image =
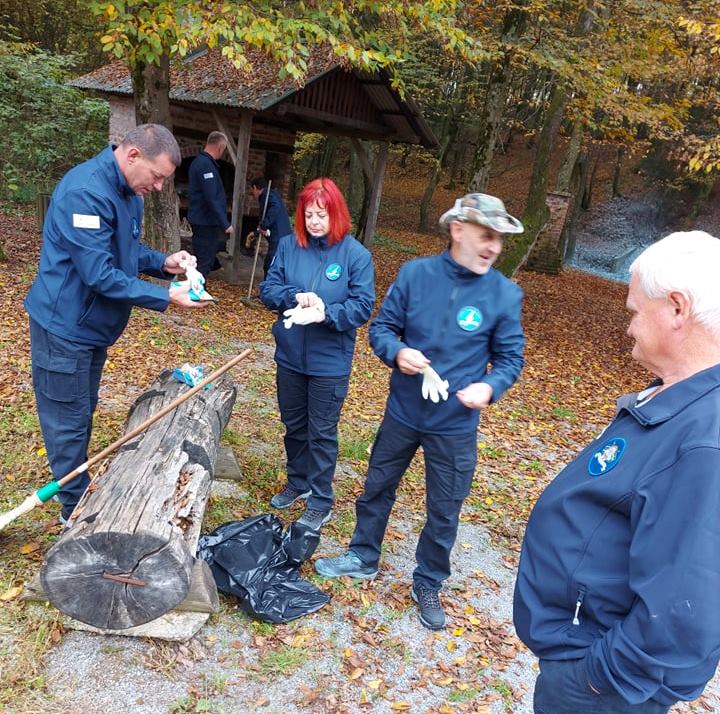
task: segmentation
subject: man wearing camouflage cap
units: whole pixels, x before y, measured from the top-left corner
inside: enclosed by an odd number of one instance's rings
[[[357,524],[348,551],[341,556],[316,560],[316,571],[327,577],[372,578],[377,574],[382,542],[400,479],[420,445],[425,457],[427,519],[418,541],[411,597],[418,603],[420,622],[432,630],[445,626],[445,616],[438,594],[450,571],[450,553],[456,538],[461,507],[470,490],[477,458],[477,430],[480,410],[497,400],[515,382],[523,365],[524,338],[520,321],[522,290],[492,267],[501,252],[504,234],[523,232],[522,223],[508,214],[501,199],[473,192],[458,200],[440,219],[440,227],[449,237],[448,249],[436,256],[413,260],[403,265],[395,282],[390,287],[368,335],[376,355],[393,369],[385,415],[373,447],[363,494],[356,501]]]

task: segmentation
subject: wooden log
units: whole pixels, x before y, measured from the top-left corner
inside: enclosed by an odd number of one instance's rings
[[[104,630],[121,630],[141,625],[162,616],[187,598],[195,562],[194,558],[221,434],[229,419],[237,392],[230,377],[224,376],[209,389],[199,392],[121,448],[103,475],[96,477],[73,514],[72,526],[49,551],[40,573],[42,589],[54,606],[72,618]],[[188,386],[174,380],[170,370],[163,371],[148,391],[138,398],[129,412],[126,433],[187,390]],[[215,588],[210,581],[205,587]]]

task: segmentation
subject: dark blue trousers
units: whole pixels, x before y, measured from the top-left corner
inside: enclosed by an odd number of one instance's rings
[[[193,252],[197,260],[197,269],[206,278],[211,271],[219,267],[219,263],[216,264],[216,253],[223,248],[224,242],[227,237],[220,226],[193,225],[191,226],[193,231],[192,240],[192,244]]]
[[[596,694],[589,687],[584,659],[554,661],[540,659],[540,673],[536,681],[534,693],[534,714],[664,714],[669,711],[669,706],[650,701],[639,704],[629,704],[618,694]]]
[[[456,539],[461,507],[470,490],[477,457],[476,432],[457,435],[432,434],[411,429],[386,414],[376,437],[369,464],[363,493],[356,502],[357,525],[349,546],[366,565],[377,566],[387,524],[401,478],[418,448],[423,447],[425,466],[426,494],[426,521],[419,538],[416,551],[417,566],[413,574],[415,584],[437,592],[450,574],[450,554]]]
[[[91,434],[93,414],[97,405],[100,380],[107,353],[107,348],[84,345],[66,340],[48,332],[30,318],[32,376],[38,414],[48,459],[53,476],[58,480],[87,460],[87,449]],[[63,507],[62,512],[64,517],[68,517],[89,484],[89,476],[85,473],[80,475],[63,487],[58,496]]]
[[[338,423],[342,406],[348,391],[349,377],[321,377],[302,374],[278,365],[276,378],[278,402],[282,421],[286,429],[284,441],[287,459],[288,484],[300,491],[312,490],[307,507],[324,511],[331,510],[334,501],[333,482],[338,452]]]

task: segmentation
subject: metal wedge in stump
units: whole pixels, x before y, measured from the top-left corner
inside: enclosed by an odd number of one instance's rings
[[[211,575],[194,558],[205,508],[209,495],[214,463],[223,430],[229,419],[237,393],[233,381],[227,374],[155,422],[153,426],[122,446],[104,474],[95,479],[73,514],[72,526],[49,551],[40,573],[42,588],[50,602],[65,614],[94,627],[113,630],[125,629],[153,621],[179,604],[187,596],[193,575],[205,581],[204,587],[215,588]],[[129,412],[126,433],[177,398],[188,386],[173,380],[171,370],[164,370],[148,391],[138,398]]]

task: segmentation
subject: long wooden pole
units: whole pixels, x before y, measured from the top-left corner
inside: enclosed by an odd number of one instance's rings
[[[18,507],[0,515],[0,531],[20,516],[31,511],[36,507],[48,501],[60,491],[61,487],[86,471],[92,466],[141,433],[150,426],[218,378],[250,354],[252,350],[246,349],[234,357],[221,367],[187,391],[168,404],[155,414],[111,444],[84,463],[74,469],[60,479],[49,482],[29,496]]]

